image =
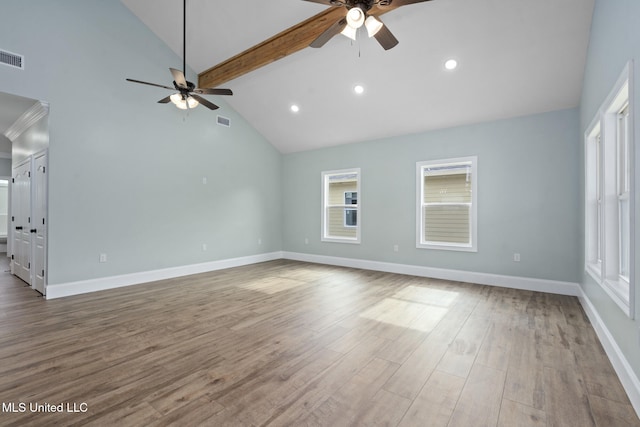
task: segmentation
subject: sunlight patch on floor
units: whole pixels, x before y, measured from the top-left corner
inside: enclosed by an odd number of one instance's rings
[[[267,277],[238,285],[239,288],[265,293],[270,295],[287,290],[293,289],[301,286],[305,284],[305,282],[281,277]]]
[[[431,305],[444,307],[448,307],[458,298],[458,293],[450,291],[429,288],[410,285],[396,293],[393,297],[399,299]]]
[[[408,286],[389,298],[383,300],[360,314],[364,318],[401,327],[427,332],[431,331],[446,314],[459,294],[455,292],[412,286]]]

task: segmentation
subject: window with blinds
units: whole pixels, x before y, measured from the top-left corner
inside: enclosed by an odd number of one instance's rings
[[[418,210],[418,226],[417,247],[425,248],[476,251],[476,161],[476,157],[423,162],[417,163]]]
[[[351,169],[347,170],[322,172],[323,191],[322,198],[323,202],[322,221],[322,240],[327,241],[356,243],[360,242],[360,226],[359,222],[360,212],[359,196],[360,192],[360,169]]]

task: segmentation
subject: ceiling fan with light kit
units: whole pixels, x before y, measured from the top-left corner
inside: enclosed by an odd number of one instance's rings
[[[199,95],[225,95],[229,96],[234,95],[230,89],[212,88],[198,88],[191,82],[187,81],[185,77],[186,69],[186,0],[183,0],[183,71],[174,68],[170,68],[173,79],[173,87],[127,78],[126,80],[131,82],[153,86],[171,90],[176,90],[177,92],[158,101],[158,103],[165,104],[171,102],[177,107],[181,109],[192,109],[196,107],[200,104],[211,110],[215,110],[220,107]]]
[[[345,16],[341,18],[329,27],[310,44],[310,47],[318,48],[323,46],[334,36],[340,33],[356,41],[357,30],[364,25],[367,31],[368,37],[374,37],[386,51],[398,45],[398,41],[388,28],[382,22],[379,18],[379,15],[398,7],[416,3],[426,2],[431,0],[303,0],[335,7],[344,7],[346,11]]]

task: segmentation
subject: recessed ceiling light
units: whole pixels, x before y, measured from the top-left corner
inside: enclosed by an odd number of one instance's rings
[[[447,70],[453,70],[457,68],[458,64],[458,62],[454,59],[450,59],[446,61],[444,65]]]
[[[294,104],[292,106],[291,104],[290,110],[295,113],[299,112],[300,109],[298,105]]]
[[[362,94],[364,91],[364,87],[361,85],[358,85],[354,86],[354,92],[357,94]]]

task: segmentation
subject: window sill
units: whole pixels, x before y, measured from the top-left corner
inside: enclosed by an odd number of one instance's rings
[[[610,297],[623,311],[629,318],[633,319],[633,315],[629,301],[629,285],[625,283],[620,280],[610,280],[608,279],[601,283],[601,286]]]
[[[598,265],[594,264],[586,264],[585,269],[586,272],[591,276],[593,280],[600,284],[602,283],[602,277],[601,270]]]
[[[629,318],[633,319],[634,317],[629,299],[629,284],[621,279],[615,280],[607,279],[603,279],[601,270],[596,264],[587,264],[584,269],[594,281],[600,286],[616,305],[618,305],[621,309]]]
[[[352,239],[346,238],[334,238],[325,237],[321,238],[322,243],[323,242],[336,243],[359,244],[360,244],[360,240],[356,238]]]
[[[435,244],[421,243],[417,243],[415,248],[422,249],[447,250],[448,251],[473,252],[477,252],[477,248],[472,245],[466,245],[444,244]]]

